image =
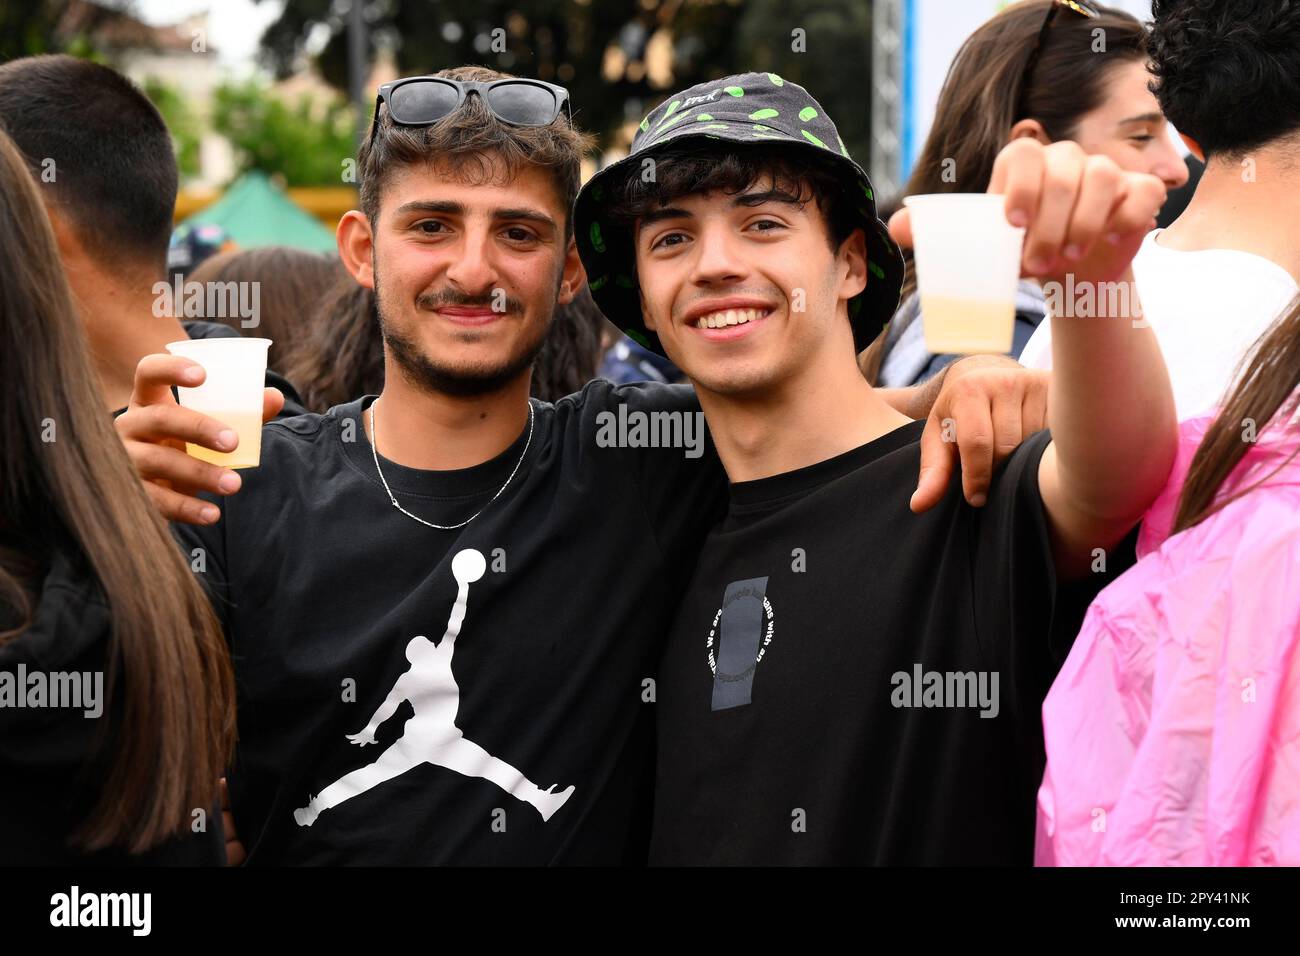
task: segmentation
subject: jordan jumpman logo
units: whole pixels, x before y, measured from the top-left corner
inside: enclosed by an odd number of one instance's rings
[[[479,550],[463,549],[454,556],[451,567],[459,588],[442,641],[435,645],[424,636],[414,637],[405,650],[411,667],[400,676],[387,697],[361,732],[346,736],[359,747],[375,743],[376,730],[393,715],[404,700],[409,700],[415,712],[400,737],[371,764],[346,774],[310,800],[307,806],[294,811],[294,819],[300,826],[311,826],[322,812],[426,762],[467,776],[487,779],[515,797],[532,805],[546,822],[573,795],[574,785],[556,794],[554,785],[543,791],[514,768],[465,738],[455,723],[459,705],[459,691],[451,666],[455,643],[465,616],[470,584],[480,579],[486,570],[485,558]]]

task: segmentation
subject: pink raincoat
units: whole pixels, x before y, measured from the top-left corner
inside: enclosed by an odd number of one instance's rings
[[[1169,538],[1180,491],[1193,455],[1213,418],[1206,416],[1182,423],[1180,448],[1169,483],[1149,511],[1138,539],[1138,563],[1097,596],[1042,709],[1048,766],[1038,795],[1037,865],[1300,865],[1300,457],[1294,458],[1264,484],[1192,528]],[[1263,432],[1228,479],[1220,495],[1255,484],[1300,447],[1300,418],[1283,414]]]

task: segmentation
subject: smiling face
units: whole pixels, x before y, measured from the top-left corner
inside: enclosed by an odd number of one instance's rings
[[[552,172],[539,166],[523,165],[510,177],[492,157],[483,157],[490,175],[468,178],[447,164],[409,165],[394,171],[386,182],[373,223],[359,212],[349,213],[340,227],[340,246],[357,280],[374,288],[386,347],[404,376],[421,387],[452,394],[479,394],[494,391],[526,375],[542,344],[558,302],[568,302],[583,279],[575,247],[565,239],[566,212]]]
[[[1188,179],[1187,165],[1175,145],[1157,100],[1147,87],[1152,78],[1144,61],[1136,60],[1112,67],[1105,83],[1105,95],[1101,105],[1083,116],[1071,137],[1088,153],[1107,155],[1125,170],[1151,174],[1160,178],[1170,190],[1183,185]]]
[[[853,335],[848,319],[848,301],[866,286],[865,244],[861,230],[855,230],[837,250],[832,251],[827,222],[816,200],[799,203],[768,174],[737,194],[719,190],[676,198],[644,214],[635,222],[636,263],[645,325],[656,332],[669,357],[703,390],[733,396],[751,396],[778,388],[801,375],[814,373],[819,363],[841,353],[853,354]]]

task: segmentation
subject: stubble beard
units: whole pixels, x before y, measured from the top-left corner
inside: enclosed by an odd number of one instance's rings
[[[386,350],[391,355],[404,379],[419,390],[459,397],[479,396],[499,391],[515,381],[533,365],[544,344],[551,317],[532,339],[523,343],[516,352],[495,366],[471,368],[457,367],[438,362],[419,347],[415,341],[400,330],[387,314],[380,288],[379,273],[374,270],[376,309]]]

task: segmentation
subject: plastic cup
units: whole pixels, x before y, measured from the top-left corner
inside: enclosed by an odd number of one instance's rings
[[[236,432],[239,443],[233,452],[218,452],[188,442],[186,448],[188,454],[201,460],[233,469],[258,467],[260,458],[263,401],[267,355],[271,340],[264,338],[229,337],[175,342],[165,345],[169,353],[192,360],[205,368],[206,380],[197,387],[177,387],[180,404],[221,421]]]
[[[903,199],[911,218],[914,257],[926,347],[930,353],[1009,353],[1013,345],[1015,305],[1025,229],[1009,224],[1005,214],[1004,195],[952,193],[910,196]]]

